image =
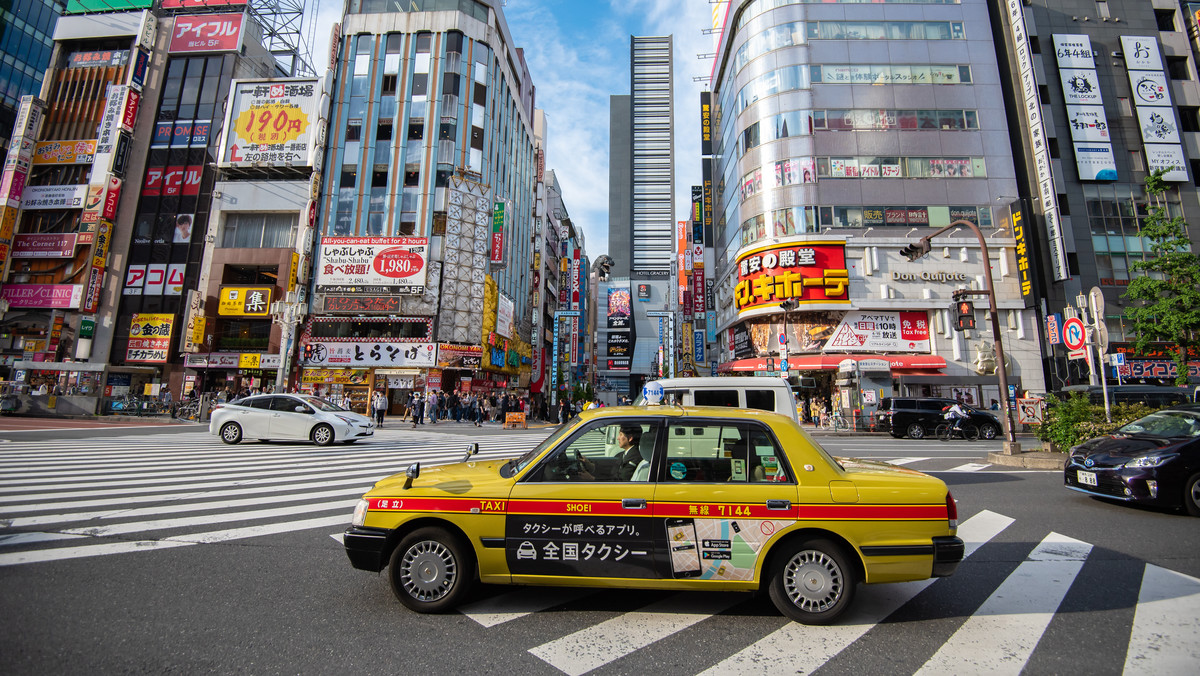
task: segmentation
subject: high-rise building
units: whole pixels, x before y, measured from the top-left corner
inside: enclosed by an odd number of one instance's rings
[[[536,174],[534,85],[520,50],[515,45],[498,1],[460,0],[395,3],[378,0],[349,0],[341,27],[325,165],[327,176],[318,220],[320,228],[311,321],[300,341],[303,381],[325,391],[385,389],[396,409],[412,390],[452,391],[463,388],[486,392],[528,387],[531,363],[534,209]]]
[[[21,95],[39,95],[44,75],[49,64],[53,47],[53,29],[65,6],[65,0],[23,0],[15,3],[7,2],[0,3],[0,150],[8,146]]]
[[[1019,243],[994,210],[1019,194],[1009,147],[1009,131],[986,0],[920,0],[882,5],[846,0],[736,0],[730,3],[712,76],[714,269],[704,271],[715,280],[719,371],[791,375],[803,400],[818,400],[865,420],[883,396],[947,395],[978,404],[1009,397],[997,388],[995,336],[984,312],[977,331],[955,332],[949,310],[955,290],[983,291],[988,270],[992,273],[1001,340],[1010,365],[1009,383],[1022,390],[1043,390],[1034,297],[1023,295],[1014,251]],[[954,222],[964,224],[933,239],[933,254],[910,262],[899,249]],[[989,250],[986,260],[971,226],[980,230]]]
[[[630,269],[634,271],[669,271],[674,260],[673,213],[674,172],[672,70],[672,36],[633,36],[631,40],[631,60],[632,200],[632,221]]]
[[[609,255],[613,260],[608,280],[599,283],[597,299],[596,357],[598,377],[619,394],[636,394],[645,380],[661,374],[663,363],[672,362],[673,329],[671,276],[675,261],[673,101],[672,36],[632,36],[631,41],[631,94],[610,97]],[[618,314],[628,304],[628,315]],[[610,299],[614,307],[605,309]]]
[[[1150,206],[1144,183],[1150,171],[1163,168],[1167,190],[1161,198],[1169,216],[1183,215],[1194,237],[1200,234],[1200,83],[1197,79],[1197,3],[1112,0],[1106,2],[1030,0],[1022,3],[1000,3],[991,5],[1010,114],[1018,190],[998,203],[997,223],[1023,220],[1036,247],[1028,252],[1028,282],[1042,302],[1038,310],[1043,332],[1056,333],[1065,315],[1080,314],[1079,299],[1095,287],[1104,301],[1101,316],[1108,333],[1108,352],[1126,354],[1122,377],[1136,382],[1165,383],[1174,378],[1176,367],[1157,345],[1154,354],[1134,355],[1135,332],[1123,315],[1127,302],[1122,296],[1138,262],[1154,256],[1141,230]],[[1047,385],[1054,389],[1069,384],[1100,383],[1085,360],[1070,358],[1061,340],[1046,342]],[[1083,302],[1088,324],[1095,321],[1089,302]],[[1117,382],[1114,367],[1104,367],[1110,381]]]

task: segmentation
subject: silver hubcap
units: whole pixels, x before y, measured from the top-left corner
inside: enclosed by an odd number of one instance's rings
[[[1200,506],[1200,480],[1192,484],[1191,491],[1190,495],[1192,503],[1196,506]]]
[[[232,441],[239,438],[239,431],[235,425],[227,425],[223,430],[223,438],[226,440]]]
[[[332,432],[326,427],[322,426],[317,428],[314,432],[314,440],[316,443],[321,444],[328,442],[332,435]]]
[[[454,585],[457,575],[457,565],[451,552],[442,543],[434,541],[423,541],[413,545],[406,551],[401,564],[401,583],[406,592],[413,598],[420,601],[431,602],[443,598]]]
[[[911,425],[908,429],[908,434],[911,438],[918,439],[922,438],[924,435],[924,430],[918,425]]]
[[[823,552],[815,550],[805,550],[796,554],[788,563],[784,572],[784,587],[788,598],[799,608],[807,612],[822,612],[831,608],[843,595],[845,582],[839,566],[833,559]]]

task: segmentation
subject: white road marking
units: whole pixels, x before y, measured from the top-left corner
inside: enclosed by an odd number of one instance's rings
[[[861,637],[875,626],[936,581],[932,580],[862,587],[854,605],[832,626],[807,626],[792,622],[702,673],[707,676],[795,673],[811,673]],[[1013,519],[984,509],[962,523],[957,535],[965,541],[964,558],[968,557],[1010,525]]]
[[[950,472],[977,472],[983,469],[990,467],[990,464],[986,463],[968,463],[943,471]]]
[[[1092,549],[1093,545],[1051,532],[980,607],[941,647],[917,673],[923,675],[977,673],[1019,675]]]
[[[484,627],[491,627],[582,598],[595,593],[595,589],[577,588],[560,588],[527,587],[462,606],[457,610]]]
[[[357,497],[353,499],[322,503],[295,505],[273,509],[218,514],[183,518],[136,522],[106,526],[95,526],[67,529],[62,532],[100,537],[175,528],[268,518],[286,517],[308,512],[314,512],[343,509],[348,511],[341,519],[348,522],[350,511],[357,502]]]
[[[696,624],[745,599],[738,594],[692,595],[686,593],[673,596],[645,607],[640,610],[624,614],[606,621],[533,648],[528,651],[570,676],[579,676]]]
[[[1200,579],[1147,563],[1144,571],[1123,674],[1177,674],[1196,673],[1200,664]]]
[[[899,466],[932,459],[929,457],[903,457],[884,461],[890,464]]]

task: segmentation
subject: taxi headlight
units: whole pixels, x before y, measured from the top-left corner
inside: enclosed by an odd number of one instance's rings
[[[368,511],[369,503],[367,499],[360,499],[355,506],[352,519],[352,526],[361,526],[365,523],[365,519]]]

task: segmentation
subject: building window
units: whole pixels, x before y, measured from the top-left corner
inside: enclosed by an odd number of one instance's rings
[[[239,213],[235,212],[228,215],[225,221],[221,246],[227,248],[284,248],[294,246],[298,217],[297,213]]]

